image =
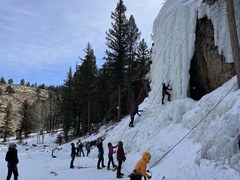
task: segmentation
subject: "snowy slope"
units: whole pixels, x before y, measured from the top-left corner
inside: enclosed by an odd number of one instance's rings
[[[163,106],[159,102],[153,104],[150,99],[146,99],[144,103],[140,105],[140,109],[144,109],[141,117],[135,117],[135,128],[129,128],[128,125],[130,119],[129,115],[120,122],[112,126],[106,126],[102,127],[100,133],[92,136],[82,138],[82,141],[94,140],[101,136],[105,135],[104,145],[105,155],[105,164],[107,164],[107,143],[111,141],[114,145],[121,139],[124,143],[124,147],[127,159],[123,166],[123,172],[127,175],[122,179],[128,179],[127,176],[133,169],[136,162],[144,151],[149,151],[152,155],[151,161],[148,167],[152,171],[153,179],[158,180],[165,176],[167,179],[176,180],[186,179],[191,180],[231,180],[238,180],[240,176],[236,170],[239,165],[239,152],[235,139],[240,132],[239,130],[240,124],[238,120],[240,105],[240,90],[236,90],[236,77],[206,96],[197,102],[187,98],[172,101]],[[97,156],[97,148],[93,148],[89,157],[83,157],[77,158],[73,164],[88,167],[83,169],[69,169],[70,157],[70,143],[58,147],[62,150],[55,150],[56,159],[51,159],[51,150],[56,146],[54,143],[56,136],[52,137],[45,135],[45,143],[48,147],[41,145],[32,148],[32,144],[36,144],[36,137],[30,138],[27,147],[18,145],[20,164],[19,163],[20,179],[29,180],[33,178],[39,180],[50,179],[65,180],[70,178],[92,180],[98,179],[102,180],[115,179],[116,173],[105,169],[96,170]],[[1,176],[7,173],[6,163],[0,163]],[[7,148],[1,145],[0,156],[3,160],[7,149]],[[57,173],[57,175],[51,174],[52,171]]]

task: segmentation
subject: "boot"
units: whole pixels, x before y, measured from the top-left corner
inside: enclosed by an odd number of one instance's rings
[[[120,175],[121,177],[120,172],[120,171],[121,170],[117,169],[116,176],[117,178],[121,178]]]

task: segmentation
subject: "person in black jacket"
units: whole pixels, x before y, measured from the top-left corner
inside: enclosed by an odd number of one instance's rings
[[[98,153],[98,158],[97,169],[101,169],[107,166],[104,165],[104,153],[103,144],[101,140],[100,140],[99,144],[97,146],[99,154]],[[100,164],[102,164],[102,167],[100,167]]]
[[[168,90],[172,90],[173,89],[168,87],[170,86],[168,83],[167,87],[165,83],[162,83],[162,104],[164,104],[165,93],[167,96],[168,94],[168,101],[172,101],[170,99],[170,92],[169,94]]]
[[[71,159],[72,157],[70,164],[70,168],[74,168],[74,167],[73,163],[76,155],[76,149],[74,143],[71,143],[71,147],[72,145],[71,150]]]
[[[118,142],[117,156],[118,164],[116,177],[119,178],[123,178],[121,177],[125,174],[121,173],[121,167],[123,162],[125,162],[126,158],[125,153],[123,147],[123,142],[121,141]]]
[[[13,144],[13,143],[9,145],[9,148],[7,153],[6,154],[5,160],[7,161],[8,172],[6,180],[10,180],[13,172],[14,175],[14,180],[17,180],[18,178],[18,172],[17,165],[19,162],[17,153],[16,144]]]
[[[131,112],[130,116],[131,120],[129,124],[129,127],[134,127],[133,122],[134,124],[134,117],[137,113],[138,116],[142,116],[137,112],[143,112],[143,110],[139,110],[137,105],[134,110]]]

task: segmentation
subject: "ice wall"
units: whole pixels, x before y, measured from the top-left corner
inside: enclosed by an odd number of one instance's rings
[[[225,55],[226,63],[233,62],[228,26],[226,2],[222,1],[212,6],[202,4],[202,0],[167,0],[158,15],[154,23],[153,36],[154,43],[153,52],[153,62],[151,66],[151,86],[152,90],[149,97],[152,103],[151,106],[157,105],[160,106],[161,98],[161,86],[162,82],[170,82],[173,86],[172,94],[174,99],[180,99],[170,103],[173,110],[164,112],[162,115],[159,110],[159,122],[169,118],[173,122],[175,118],[186,128],[191,129],[204,117],[203,122],[197,126],[191,136],[195,141],[201,144],[201,148],[197,155],[196,162],[200,163],[201,159],[205,159],[214,160],[220,162],[226,162],[240,173],[240,156],[237,145],[237,137],[240,133],[240,106],[239,91],[236,85],[237,81],[235,77],[213,92],[203,97],[199,102],[193,103],[184,110],[182,115],[177,114],[186,106],[185,102],[176,107],[176,102],[183,101],[187,96],[187,92],[188,88],[190,63],[195,50],[196,28],[196,20],[206,16],[212,21],[214,28],[214,38],[215,44],[218,48],[219,54]],[[240,42],[240,0],[235,0],[235,5],[238,36]],[[171,113],[178,115],[171,118]],[[163,108],[168,107],[166,104]],[[216,105],[215,109],[211,109]]]
[[[214,28],[214,37],[215,43],[218,48],[219,54],[223,54],[225,57],[227,62],[233,62],[228,28],[227,17],[226,3],[222,2],[211,6],[202,3],[202,0],[167,0],[154,21],[153,34],[154,45],[153,50],[153,62],[151,66],[151,76],[152,84],[151,82],[152,91],[150,94],[150,98],[159,100],[161,93],[161,86],[162,82],[169,82],[173,87],[172,96],[173,94],[173,99],[183,98],[187,97],[187,93],[190,76],[189,73],[190,63],[195,50],[195,42],[196,36],[195,32],[196,28],[196,19],[206,16],[212,20]],[[235,3],[235,8],[237,10],[236,16],[238,27],[240,27],[240,15],[239,11],[240,7],[240,2],[236,0]]]

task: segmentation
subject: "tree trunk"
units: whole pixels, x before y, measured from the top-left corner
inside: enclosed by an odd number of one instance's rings
[[[121,117],[121,85],[119,85],[118,92],[118,115],[117,120],[120,121]]]
[[[234,64],[238,80],[238,87],[240,87],[240,51],[238,38],[237,31],[235,16],[235,14],[233,0],[227,0],[227,4],[228,20],[230,36],[231,43],[233,56]]]
[[[88,102],[88,133],[92,133],[90,131],[90,117],[91,119],[90,110],[90,99]]]

